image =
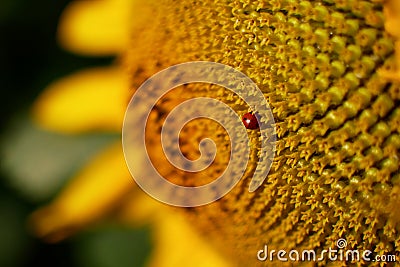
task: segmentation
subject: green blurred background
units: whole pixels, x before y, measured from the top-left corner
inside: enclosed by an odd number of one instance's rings
[[[1,154],[0,187],[0,266],[82,266],[104,267],[143,266],[148,258],[151,248],[149,228],[127,229],[107,221],[58,244],[47,244],[29,234],[26,220],[29,214],[38,207],[49,202],[73,173],[88,161],[90,157],[111,142],[117,140],[120,136],[111,134],[76,136],[66,136],[46,132],[34,126],[29,119],[29,108],[36,97],[49,83],[75,71],[89,67],[109,65],[114,58],[94,58],[77,56],[60,49],[56,40],[56,30],[59,16],[69,1],[39,0],[35,1],[21,0],[2,0],[0,4],[0,28],[1,44],[0,51],[1,73],[0,77],[1,121],[0,150]]]

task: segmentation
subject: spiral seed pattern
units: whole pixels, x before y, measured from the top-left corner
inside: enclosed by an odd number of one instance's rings
[[[247,192],[250,180],[258,162],[259,133],[251,131],[251,155],[245,176],[231,192],[219,201],[203,207],[186,209],[186,215],[218,248],[247,265],[256,266],[255,252],[266,243],[272,248],[299,249],[324,249],[335,246],[336,239],[345,238],[349,249],[369,250],[382,254],[400,251],[400,217],[396,211],[400,201],[399,151],[400,147],[400,83],[381,74],[398,69],[394,52],[394,37],[384,30],[383,1],[377,0],[363,1],[323,0],[319,1],[265,0],[197,1],[186,0],[177,2],[165,0],[149,6],[154,15],[145,30],[134,31],[130,52],[124,57],[128,70],[132,75],[132,85],[135,89],[149,76],[161,69],[177,63],[198,60],[219,62],[240,70],[256,83],[269,103],[276,123],[276,154],[269,174],[259,190],[252,194]],[[161,104],[149,122],[156,128],[160,124],[171,104],[197,95],[221,100],[231,106],[240,115],[247,113],[249,108],[238,96],[214,86],[205,87],[192,85],[181,89],[178,93],[169,95]],[[202,131],[212,132],[218,151],[225,151],[229,146],[222,129],[206,121],[192,124],[192,130],[182,131],[182,153],[196,157],[191,143],[203,137]],[[223,154],[216,157],[209,175],[213,177],[224,169],[227,159]],[[164,171],[170,179],[184,180],[185,174],[166,167]],[[154,142],[159,138],[155,133],[149,141],[153,148],[150,154],[158,155],[159,150]]]
[[[188,100],[176,106],[167,116],[161,129],[161,144],[167,160],[175,167],[186,172],[199,172],[209,167],[214,160],[217,152],[215,143],[210,138],[202,138],[199,145],[200,157],[194,161],[185,157],[180,150],[179,137],[183,127],[190,121],[200,118],[212,119],[218,123],[226,130],[231,149],[228,165],[221,175],[214,181],[206,185],[198,186],[181,186],[169,182],[159,173],[149,157],[146,146],[146,123],[158,100],[177,86],[195,82],[214,84],[224,87],[240,97],[243,101],[257,110],[257,119],[260,130],[260,151],[258,163],[249,187],[249,192],[254,192],[264,181],[270,168],[275,152],[275,128],[273,116],[262,93],[252,81],[242,73],[228,66],[212,62],[199,61],[186,63],[173,66],[156,74],[146,81],[136,92],[129,104],[126,114],[122,133],[125,157],[130,171],[135,180],[143,190],[158,200],[171,205],[183,207],[193,207],[207,204],[221,198],[233,188],[243,175],[246,169],[250,153],[250,142],[245,128],[236,112],[221,101],[211,98],[199,97]]]

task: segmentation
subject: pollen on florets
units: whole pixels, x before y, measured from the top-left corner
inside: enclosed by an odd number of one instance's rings
[[[399,237],[400,217],[393,215],[399,189],[400,83],[384,73],[395,73],[399,68],[395,52],[397,38],[386,30],[382,1],[346,1],[340,0],[318,1],[264,0],[252,1],[181,1],[177,3],[165,0],[159,17],[155,20],[153,34],[140,33],[141,41],[153,48],[139,46],[137,40],[132,47],[132,55],[126,58],[137,64],[138,55],[153,59],[140,66],[141,72],[150,75],[164,67],[183,62],[197,60],[215,61],[237,68],[258,84],[268,102],[274,115],[277,137],[275,158],[269,174],[263,186],[252,195],[246,192],[251,175],[257,163],[258,132],[251,131],[253,153],[244,178],[224,199],[209,206],[191,210],[188,214],[200,228],[224,244],[228,241],[232,247],[222,245],[223,249],[239,248],[243,260],[254,258],[252,253],[266,242],[270,245],[288,249],[301,247],[321,249],[331,247],[338,238],[345,236],[353,248],[373,250],[378,253],[387,253],[399,250]],[[249,109],[239,97],[225,90],[199,86],[187,86],[188,97],[192,90],[226,102],[240,114],[245,114]],[[218,148],[227,147],[222,132],[214,132],[219,138]],[[223,166],[218,166],[218,172],[223,171]],[[170,176],[176,175],[171,169]]]

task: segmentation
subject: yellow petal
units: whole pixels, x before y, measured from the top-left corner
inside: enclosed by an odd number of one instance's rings
[[[63,132],[72,133],[96,130],[113,131],[120,131],[125,111],[129,98],[128,80],[123,71],[116,67],[110,67],[108,68],[96,68],[82,71],[61,79],[50,85],[37,100],[33,108],[33,113],[35,121],[40,125],[50,130]]]
[[[395,45],[395,55],[396,69],[390,72],[383,70],[379,70],[379,73],[384,77],[391,80],[400,81],[400,26],[399,28],[400,22],[400,0],[387,0],[384,5],[384,10],[383,8],[385,20],[385,30],[390,34],[394,36],[396,40]]]
[[[112,55],[121,52],[127,45],[129,41],[132,9],[132,1],[128,0],[95,0],[93,1],[74,1],[70,3],[64,11],[61,17],[58,34],[61,45],[65,48],[75,53],[90,55]]]
[[[131,190],[134,188],[134,183],[126,167],[121,144],[117,144],[108,149],[103,153],[99,155],[70,182],[53,202],[52,204],[37,211],[32,215],[31,220],[34,232],[39,236],[51,242],[54,242],[64,238],[74,231],[89,223],[94,221],[106,213]]]
[[[400,26],[399,28],[400,22],[400,1],[396,0],[389,0],[385,2],[384,7],[385,26],[385,30],[391,34],[392,35],[400,39]]]
[[[204,267],[224,267],[233,266],[215,250],[213,250],[212,244],[208,244],[207,240],[196,233],[192,226],[189,225],[184,219],[174,214],[169,214],[164,216],[163,220],[160,221],[154,226],[155,246],[149,267],[175,267],[179,266]]]
[[[136,226],[141,224],[148,223],[152,224],[152,231],[154,248],[148,266],[151,267],[178,267],[182,266],[201,267],[225,267],[234,266],[228,260],[218,253],[208,241],[199,235],[195,228],[188,224],[188,223],[179,211],[179,209],[166,205],[155,200],[144,193],[138,191],[130,201],[125,203],[124,207],[120,210],[119,219],[126,223],[130,223]]]

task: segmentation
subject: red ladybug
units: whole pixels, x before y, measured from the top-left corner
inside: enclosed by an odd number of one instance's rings
[[[252,113],[253,112],[250,112],[243,115],[242,120],[243,123],[247,129],[252,129],[250,130],[258,129],[259,127],[258,121],[257,119],[257,115]]]

